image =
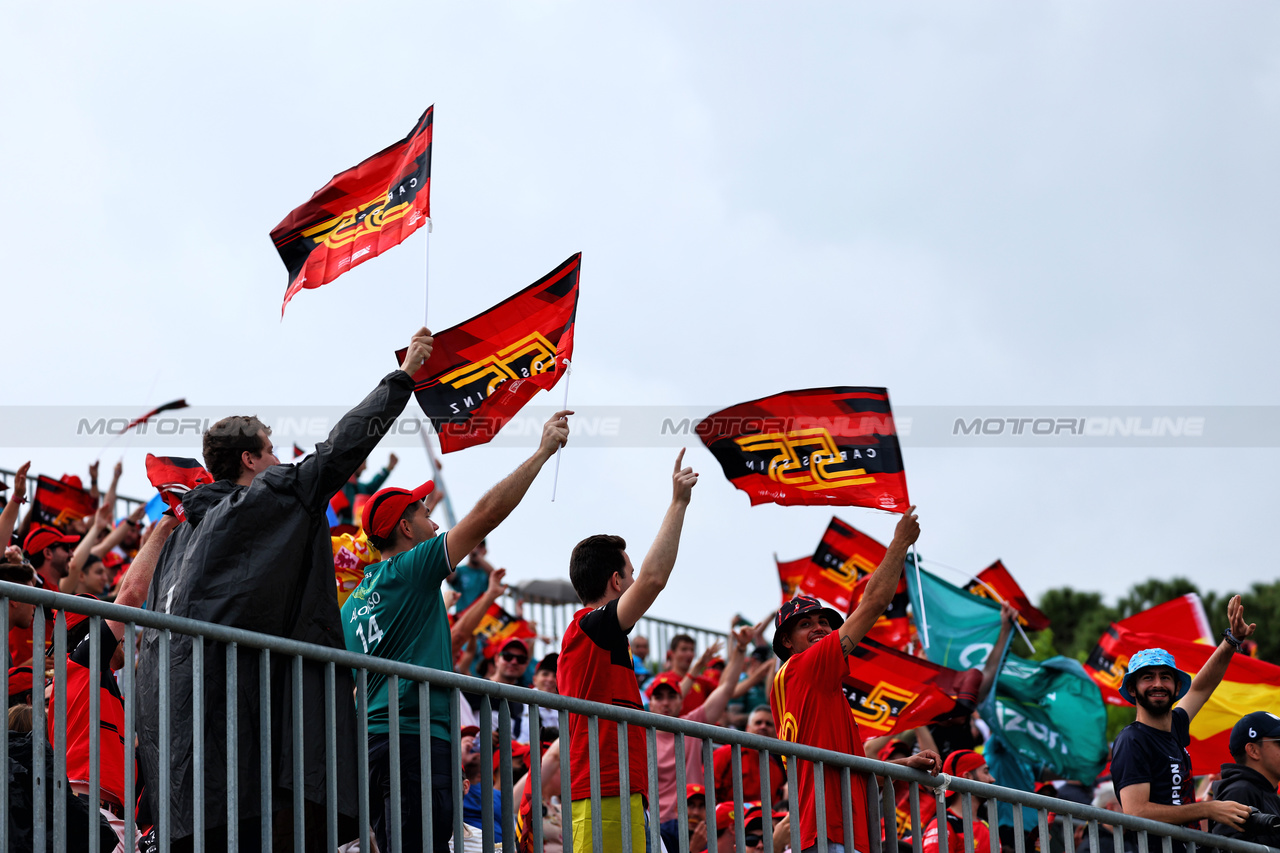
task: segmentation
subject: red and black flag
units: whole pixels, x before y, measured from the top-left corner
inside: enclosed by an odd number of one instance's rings
[[[533,284],[494,307],[458,325],[435,334],[432,355],[414,377],[416,398],[439,436],[442,452],[448,453],[491,441],[498,432],[539,390],[550,390],[565,373],[572,358],[581,256],[579,252]],[[395,355],[403,361],[405,349]]]
[[[977,705],[977,692],[981,682],[981,673],[975,669],[959,672],[896,650],[865,637],[848,658],[849,673],[843,678],[843,687],[860,729],[880,735],[906,730],[933,722],[971,713]]]
[[[511,615],[495,603],[490,605],[474,633],[483,647],[483,655],[488,658],[493,658],[507,642],[513,639],[523,640],[536,637],[536,633],[529,622]]]
[[[65,531],[71,523],[93,514],[96,508],[91,493],[64,480],[57,480],[40,474],[36,479],[36,486],[32,500],[32,511],[35,523],[54,527]]]
[[[695,431],[715,456],[731,483],[747,493],[753,505],[770,502],[786,505],[855,505],[906,513],[909,503],[902,459],[886,388],[834,387],[786,392],[724,409],[700,421]]]
[[[145,461],[147,475],[151,484],[158,489],[163,499],[180,521],[185,520],[185,513],[181,501],[186,493],[200,485],[214,482],[212,475],[195,459],[176,457],[158,457],[148,453]]]
[[[1018,612],[1018,620],[1025,629],[1033,631],[1042,631],[1049,627],[1049,619],[1043,612],[1034,607],[1024,592],[1001,562],[997,561],[977,575],[964,589],[974,595],[1007,603]]]
[[[900,577],[898,585],[892,598],[884,613],[879,616],[866,637],[896,649],[902,649],[915,638],[914,628],[907,609],[910,601],[905,577]],[[853,601],[847,611],[850,615],[861,601],[872,575],[864,575],[855,586],[851,597]]]
[[[802,591],[829,602],[842,612],[850,612],[854,604],[853,591],[859,579],[875,570],[884,558],[887,549],[882,544],[838,518],[833,517],[812,558],[813,569],[807,574],[801,585]]]
[[[305,455],[305,451],[297,444],[295,442],[293,445],[293,458],[297,459]]]
[[[813,564],[811,558],[806,557],[790,561],[779,561],[775,553],[774,557],[778,572],[782,595],[782,602],[784,603],[792,599],[797,593],[805,577],[810,571]]]
[[[334,177],[306,203],[292,211],[270,234],[290,277],[281,312],[298,290],[317,288],[338,278],[341,274],[399,244],[429,219],[433,107],[429,107],[405,138]]]
[[[178,399],[164,404],[135,419],[127,424],[121,432],[123,433],[136,426],[147,423],[149,419],[160,413],[167,411],[187,408],[189,404],[183,399]]]

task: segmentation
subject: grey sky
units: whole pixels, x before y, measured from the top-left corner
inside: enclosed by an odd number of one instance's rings
[[[267,232],[330,177],[401,137],[428,104],[436,104],[429,325],[440,329],[473,315],[583,251],[582,293],[570,403],[722,406],[792,388],[837,384],[888,385],[895,405],[1276,405],[1280,250],[1280,8],[1268,3],[968,3],[964,4],[590,3],[313,3],[29,4],[6,11],[1,42],[4,300],[12,341],[0,405],[153,404],[177,397],[235,412],[273,405],[351,405],[385,373],[424,311],[421,235],[319,290],[302,292],[279,321],[286,275]],[[1187,574],[1220,591],[1276,577],[1265,534],[1276,514],[1277,448],[1067,450],[916,448],[903,443],[912,497],[921,505],[922,554],[975,572],[1000,556],[1031,594],[1066,583],[1115,595],[1149,575]],[[678,566],[656,614],[718,627],[736,610],[761,615],[778,600],[771,552],[790,559],[811,552],[832,510],[749,506],[699,445],[688,454],[700,473]],[[549,470],[493,540],[493,556],[517,578],[564,574],[571,545],[590,532],[620,532],[639,560],[666,506],[672,451],[568,448],[554,505]],[[447,480],[461,509],[525,456],[520,449],[479,448],[446,457]],[[82,471],[97,449],[28,450],[1,439],[0,468],[33,456],[40,472]],[[838,509],[844,519],[887,541],[894,519],[866,510]],[[148,495],[141,442],[130,451],[123,492]],[[428,476],[422,453],[400,452],[399,485]]]

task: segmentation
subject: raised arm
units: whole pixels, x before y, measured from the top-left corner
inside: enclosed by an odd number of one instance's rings
[[[166,512],[157,523],[153,533],[141,548],[122,579],[116,598],[115,603],[122,606],[139,607],[146,601],[152,578],[162,550],[170,535],[180,523],[174,516]],[[123,623],[108,621],[108,625],[118,638],[123,636],[125,627]]]
[[[489,582],[486,591],[461,614],[450,628],[452,653],[455,658],[466,642],[473,636],[489,607],[505,592],[506,587],[502,582],[506,569],[498,569],[489,574]]]
[[[145,505],[139,504],[126,520],[111,530],[103,541],[92,546],[91,552],[98,557],[102,558],[125,539],[130,529],[125,525],[137,525],[145,515]],[[103,509],[109,512],[112,504],[104,501]]]
[[[117,461],[113,468],[112,478],[105,498],[103,504],[109,508],[112,518],[114,518],[115,507],[117,496],[117,489],[119,480],[122,474],[122,461]]]
[[[686,449],[682,448],[676,460],[672,477],[673,496],[657,535],[642,563],[639,574],[633,583],[620,597],[617,610],[619,622],[624,632],[629,632],[650,607],[667,583],[676,559],[685,515],[698,475],[689,467],[681,467]]]
[[[896,526],[894,537],[881,563],[869,579],[861,602],[840,627],[841,647],[848,656],[888,607],[896,590],[903,570],[908,549],[918,538],[920,531],[914,505],[902,517]]]
[[[777,658],[774,657],[767,661],[760,661],[747,678],[740,681],[734,689],[734,699],[745,695],[753,688],[767,678],[771,678],[776,670]]]
[[[72,595],[79,586],[82,573],[100,533],[109,527],[111,516],[109,506],[105,503],[96,510],[89,530],[76,545],[68,564],[68,575],[59,581],[59,590]]]
[[[1013,620],[1017,618],[1017,611],[1006,603],[1001,603],[1001,628],[997,642],[989,654],[983,669],[982,677],[977,696],[977,703],[980,705],[989,693],[997,677],[1006,646],[1011,637]]]
[[[1182,708],[1192,720],[1221,681],[1235,652],[1236,648],[1224,638],[1206,663],[1195,676],[1187,694],[1177,703],[1177,707]],[[1240,595],[1232,596],[1228,604],[1229,631],[1239,642],[1251,636],[1256,629],[1256,623],[1245,623]]]
[[[0,545],[7,546],[11,541],[13,532],[17,525],[21,504],[25,502],[27,473],[31,463],[27,461],[19,467],[15,475],[9,499],[0,515]]]
[[[702,707],[706,709],[706,722],[714,724],[718,722],[733,695],[744,665],[746,649],[750,643],[751,631],[748,627],[739,631],[730,630],[730,636],[728,642],[728,655],[725,668],[721,675],[718,685],[708,696]]]
[[[447,533],[446,544],[450,566],[454,568],[468,555],[515,509],[544,465],[559,448],[567,444],[569,433],[568,417],[573,411],[564,410],[555,413],[544,425],[541,440],[537,451],[514,471],[487,492],[466,516]]]

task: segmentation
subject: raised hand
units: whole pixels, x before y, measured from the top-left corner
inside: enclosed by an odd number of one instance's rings
[[[1001,602],[1001,619],[1002,627],[1011,627],[1017,619],[1017,610],[1007,603]]]
[[[389,459],[387,467],[388,471],[393,470],[398,463],[398,457],[393,453],[389,454]]]
[[[11,499],[20,505],[25,500],[26,494],[27,473],[32,462],[26,461],[17,470],[13,482]]]
[[[117,482],[121,477],[123,468],[122,460],[116,462],[113,469],[113,482]]]
[[[904,546],[908,546],[916,542],[920,534],[920,529],[918,518],[915,514],[916,506],[911,506],[896,525],[894,536],[894,542]]]
[[[1244,608],[1239,595],[1234,595],[1228,603],[1228,614],[1230,630],[1237,640],[1243,640],[1251,636],[1256,630],[1256,623],[1246,623],[1243,616]]]
[[[571,410],[557,411],[544,425],[539,450],[546,458],[550,458],[561,447],[566,446],[569,435],[569,429],[568,416],[575,413]]]
[[[433,347],[433,338],[426,326],[422,327],[412,336],[400,369],[412,376],[414,376],[430,357]]]
[[[682,467],[683,458],[685,453],[685,448],[682,448],[675,462],[673,476],[673,503],[679,503],[688,504],[691,498],[692,489],[698,480],[698,474],[690,467]]]

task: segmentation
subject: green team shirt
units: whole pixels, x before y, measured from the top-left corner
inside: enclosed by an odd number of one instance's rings
[[[363,579],[346,601],[341,611],[346,649],[350,651],[444,671],[453,672],[450,631],[440,586],[451,571],[443,534],[367,568]],[[368,672],[368,732],[389,734],[386,675]],[[417,682],[399,679],[399,733],[419,734],[419,688]],[[447,740],[451,736],[448,690],[434,686],[430,691],[430,736]]]

